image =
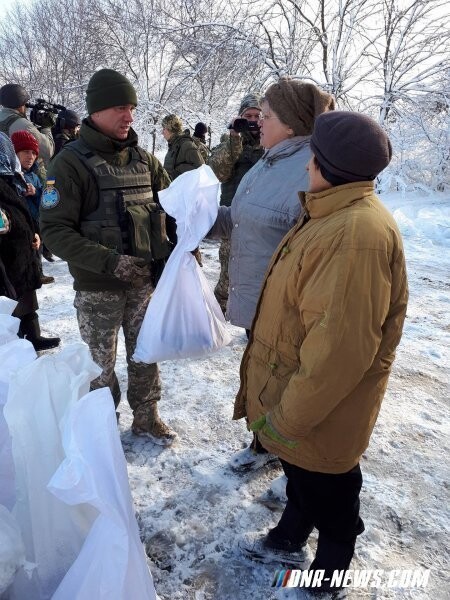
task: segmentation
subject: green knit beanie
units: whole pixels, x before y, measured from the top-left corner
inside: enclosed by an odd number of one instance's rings
[[[114,70],[110,69],[101,69],[94,74],[89,81],[86,93],[86,103],[88,114],[91,115],[92,113],[116,106],[122,106],[130,104],[137,106],[137,98],[136,91],[130,82],[126,77]]]

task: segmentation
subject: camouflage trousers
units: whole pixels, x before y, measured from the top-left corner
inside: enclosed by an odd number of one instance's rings
[[[125,340],[128,380],[127,399],[134,415],[143,416],[150,414],[151,406],[160,399],[161,391],[158,365],[154,364],[137,363],[132,360],[138,334],[154,287],[149,283],[142,288],[119,291],[105,291],[99,292],[77,291],[74,303],[77,313],[78,325],[82,339],[89,346],[93,360],[103,369],[101,375],[91,382],[91,390],[106,386],[110,388],[116,408],[119,404],[121,395],[119,383],[115,370],[119,329],[122,327]]]
[[[215,296],[224,313],[226,312],[229,290],[229,282],[228,267],[230,252],[230,240],[227,238],[222,238],[219,250],[219,256],[220,266],[221,266],[219,279],[214,291]]]

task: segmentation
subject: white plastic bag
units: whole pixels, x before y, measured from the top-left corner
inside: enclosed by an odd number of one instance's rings
[[[205,277],[191,252],[196,248],[217,219],[219,182],[209,166],[203,165],[197,169],[184,173],[172,182],[168,189],[159,192],[159,199],[165,211],[176,219],[178,242],[168,261],[150,302],[139,334],[133,360],[140,362],[150,363],[183,358],[196,358],[205,356],[228,344],[231,338],[226,328],[226,323],[219,305]]]
[[[148,569],[144,550],[140,539],[129,486],[126,463],[118,433],[113,400],[109,388],[102,388],[89,393],[71,408],[63,435],[63,442],[66,458],[50,481],[48,488],[56,497],[70,505],[86,503],[94,508],[98,515],[78,556],[53,596],[53,600],[123,600],[127,599],[154,600],[156,596],[151,575]]]
[[[11,375],[7,402],[4,408],[4,414],[12,439],[12,447],[16,476],[17,500],[13,510],[13,514],[20,528],[25,548],[27,561],[37,564],[30,578],[20,569],[11,587],[10,598],[20,600],[27,598],[38,600],[50,598],[79,553],[87,533],[97,514],[91,507],[80,505],[72,508],[53,496],[47,489],[47,484],[65,457],[61,441],[61,432],[67,410],[88,392],[91,380],[100,374],[100,369],[91,359],[87,345],[79,343],[65,348],[57,354],[40,357]]]
[[[10,378],[18,369],[34,361],[37,356],[31,342],[17,337],[20,320],[10,315],[18,303],[5,297],[0,297],[0,504],[5,506],[8,510],[12,510],[15,502],[15,474],[10,433],[3,413],[8,393]]]
[[[25,565],[25,549],[21,537],[20,530],[12,515],[4,506],[0,506],[0,595],[7,589],[12,582],[17,571],[21,567]]]

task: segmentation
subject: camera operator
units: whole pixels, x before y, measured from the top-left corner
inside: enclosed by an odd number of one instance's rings
[[[252,93],[245,96],[242,100],[238,112],[238,116],[233,119],[229,127],[229,133],[222,136],[220,144],[212,149],[208,163],[221,183],[221,194],[220,205],[230,206],[236,191],[243,176],[253,167],[263,154],[263,148],[260,143],[260,129],[258,123],[261,113],[259,96]],[[228,276],[228,265],[230,249],[230,243],[228,238],[224,238],[221,242],[219,253],[221,268],[219,279],[214,292],[224,314],[227,306],[229,281]]]
[[[17,84],[10,84],[3,85],[0,89],[0,103],[2,107],[0,110],[0,130],[10,137],[14,132],[26,130],[30,133],[37,139],[39,147],[39,155],[46,167],[54,152],[55,143],[52,136],[51,129],[55,125],[56,116],[50,112],[42,114],[39,126],[37,126],[27,118],[26,109],[26,104],[30,100],[30,96],[23,86]]]

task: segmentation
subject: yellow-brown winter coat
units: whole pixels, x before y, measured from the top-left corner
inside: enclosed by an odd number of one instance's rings
[[[373,182],[357,182],[306,196],[307,217],[289,232],[278,247],[266,274],[249,342],[241,363],[241,386],[236,399],[234,418],[248,417],[249,423],[268,412],[275,428],[283,437],[298,442],[293,450],[260,434],[264,447],[290,463],[308,470],[329,473],[343,473],[355,466],[366,448],[380,409],[397,346],[400,341],[408,297],[406,269],[401,237],[393,217],[374,194]]]

